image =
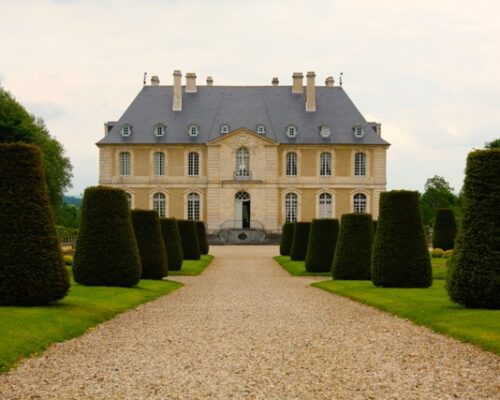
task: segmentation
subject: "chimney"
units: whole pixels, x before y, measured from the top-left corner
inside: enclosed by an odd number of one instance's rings
[[[196,81],[196,74],[194,73],[186,73],[186,83],[185,92],[188,93],[195,93],[197,92]]]
[[[303,74],[299,72],[295,72],[292,76],[293,80],[292,93],[296,93],[301,94],[303,93]]]
[[[272,82],[272,86],[278,86],[279,84],[279,79],[277,77],[273,77]]]
[[[182,75],[180,70],[175,70],[173,74],[174,78],[173,97],[173,111],[182,111],[182,90],[181,81]]]
[[[331,76],[330,76],[326,78],[325,82],[325,86],[328,87],[333,87],[334,85],[334,78]]]
[[[306,76],[307,78],[307,89],[306,110],[308,112],[315,112],[316,110],[315,93],[315,74],[313,71],[309,71]]]
[[[207,76],[206,80],[207,86],[213,86],[213,78],[211,76]]]
[[[157,76],[152,76],[151,79],[151,86],[158,86],[160,83],[159,77]]]

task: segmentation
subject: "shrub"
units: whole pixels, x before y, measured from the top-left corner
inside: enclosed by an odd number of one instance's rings
[[[332,275],[334,279],[358,280],[370,280],[371,276],[370,266],[373,237],[373,229],[374,225],[370,214],[344,214],[341,220],[340,231],[337,246],[333,260],[332,271]]]
[[[442,258],[444,256],[445,252],[440,248],[435,248],[431,250],[430,254],[432,258]]]
[[[290,251],[291,260],[298,261],[304,261],[306,256],[309,236],[311,222],[295,222],[294,236],[292,242],[291,253]]]
[[[181,239],[183,253],[184,259],[193,260],[199,260],[201,256],[200,248],[198,239],[196,226],[195,221],[189,220],[177,220],[178,227]]]
[[[438,209],[436,215],[433,232],[433,248],[439,248],[444,250],[448,250],[453,249],[457,232],[457,227],[454,214],[451,209]]]
[[[479,150],[472,152],[468,155],[463,191],[463,219],[461,224],[447,277],[447,289],[450,297],[453,301],[468,307],[500,308],[500,190],[500,149],[494,150]]]
[[[183,256],[182,246],[181,239],[177,222],[175,218],[166,218],[160,220],[162,233],[164,244],[166,250],[168,261],[168,269],[172,271],[180,270],[182,266]]]
[[[453,254],[453,250],[446,250],[443,255],[443,257],[447,259],[451,258],[452,254]]]
[[[380,213],[374,242],[371,267],[372,281],[376,286],[389,287],[429,287],[432,283],[432,273],[429,254],[423,229],[419,205],[419,196],[418,192],[400,190],[381,193],[380,202]]]
[[[291,222],[288,222],[282,225],[282,234],[280,244],[280,255],[284,256],[288,256],[290,255],[293,238],[295,226],[295,223]]]
[[[142,269],[141,279],[161,279],[168,275],[168,261],[161,230],[158,214],[155,210],[142,210],[136,209],[131,211],[131,217],[140,257]]]
[[[69,288],[69,275],[64,263],[57,236],[54,222],[45,185],[45,179],[39,150],[35,146],[16,144],[1,144],[0,150],[0,305],[44,305],[61,299],[66,295]]]
[[[88,187],[84,193],[81,214],[81,224],[76,244],[74,259],[73,274],[76,282],[86,285],[118,286],[129,287],[137,284],[141,276],[141,264],[136,240],[133,229],[125,192],[119,189],[102,186]]]
[[[203,221],[195,221],[196,225],[198,241],[199,241],[200,253],[206,256],[209,252],[209,245],[207,239],[206,230],[205,225]]]
[[[373,220],[373,234],[374,236],[377,230],[378,221],[377,220]]]
[[[63,257],[65,265],[70,266],[74,265],[73,264],[73,256],[69,255],[64,255]]]
[[[305,262],[305,267],[308,272],[327,272],[331,270],[332,261],[335,251],[339,229],[339,221],[336,219],[314,219],[310,226],[309,238]]]

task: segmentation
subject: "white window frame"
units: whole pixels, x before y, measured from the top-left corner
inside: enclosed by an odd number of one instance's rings
[[[320,136],[324,138],[327,138],[331,136],[331,128],[327,125],[321,125],[320,128]]]
[[[326,218],[332,218],[334,214],[333,212],[333,208],[334,196],[329,192],[321,192],[318,196],[318,208],[317,217],[321,219]]]
[[[130,176],[131,176],[132,168],[132,163],[131,159],[132,159],[131,153],[127,151],[122,151],[124,152],[119,152],[118,158],[119,158],[118,162],[119,170],[119,175],[123,177]]]
[[[220,134],[226,134],[230,132],[230,126],[226,123],[225,123],[220,126]]]
[[[130,124],[125,124],[121,126],[120,132],[123,137],[129,137],[131,136],[133,132],[132,127]]]
[[[166,126],[160,123],[159,123],[154,126],[153,130],[156,137],[161,137],[165,135],[166,133]]]
[[[294,192],[287,192],[284,196],[284,222],[297,222],[299,219],[299,195]]]
[[[286,128],[286,135],[290,138],[295,138],[298,134],[298,130],[296,126],[294,125],[288,125]]]
[[[190,220],[201,221],[201,195],[197,192],[189,192],[186,196],[186,219]]]
[[[187,175],[190,176],[199,176],[200,174],[200,153],[196,151],[189,151],[187,157]]]
[[[354,176],[359,177],[366,177],[367,175],[367,158],[368,158],[366,153],[362,151],[356,151],[354,155]]]
[[[355,137],[360,139],[361,138],[365,135],[364,129],[359,125],[357,125],[353,127],[353,133]]]
[[[192,137],[195,137],[199,135],[200,131],[200,130],[199,126],[195,124],[191,124],[188,129],[188,135]]]
[[[288,176],[297,176],[298,174],[298,153],[294,151],[287,151],[285,154],[285,175]]]
[[[166,166],[166,157],[164,152],[158,151],[153,153],[153,172],[154,176],[165,176]]]
[[[352,207],[353,213],[367,213],[368,211],[368,196],[366,193],[360,192],[356,192],[352,197]]]
[[[265,135],[266,133],[266,126],[263,124],[258,124],[256,128],[256,132],[259,134]]]
[[[161,218],[165,218],[167,214],[166,209],[167,201],[165,193],[161,192],[155,192],[152,196],[152,209],[158,213],[160,219]]]
[[[133,208],[133,197],[131,193],[127,191],[126,192],[126,196],[128,208],[131,209]]]
[[[332,176],[332,161],[333,157],[331,152],[326,152],[324,151],[320,153],[320,167],[319,169],[320,173],[319,175],[323,177],[328,177]]]
[[[235,169],[237,177],[238,176],[250,176],[250,152],[246,147],[242,147],[237,150],[235,160],[236,164]]]

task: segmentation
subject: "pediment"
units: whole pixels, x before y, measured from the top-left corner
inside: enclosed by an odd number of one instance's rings
[[[219,137],[207,143],[207,145],[226,145],[233,148],[248,147],[249,149],[253,149],[257,147],[267,145],[267,146],[272,145],[278,146],[280,144],[275,141],[246,128],[239,128],[229,133]]]

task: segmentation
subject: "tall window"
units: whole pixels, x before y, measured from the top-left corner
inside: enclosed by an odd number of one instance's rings
[[[236,154],[236,175],[239,176],[249,176],[250,170],[249,166],[250,154],[248,149],[244,148],[239,148]]]
[[[366,154],[361,152],[359,152],[355,154],[355,163],[354,168],[355,172],[355,176],[366,176]]]
[[[130,210],[132,207],[132,195],[128,192],[126,192],[126,195],[127,203]]]
[[[285,222],[296,222],[297,220],[298,208],[298,201],[297,194],[293,193],[288,193],[285,198]]]
[[[290,152],[286,153],[286,175],[289,176],[296,176],[297,174],[297,153],[293,152]]]
[[[158,214],[160,218],[164,218],[166,214],[165,212],[166,208],[166,199],[164,194],[162,193],[155,193],[153,197],[153,208]]]
[[[331,153],[327,152],[325,152],[320,154],[320,176],[331,176],[331,172],[332,168],[331,169],[332,160]]]
[[[155,152],[154,155],[154,175],[157,176],[161,176],[165,175],[165,154],[162,152]]]
[[[130,176],[131,174],[131,158],[130,153],[126,152],[122,152],[120,153],[119,154],[119,172],[121,176]]]
[[[329,193],[321,193],[319,197],[319,218],[331,218],[332,214],[332,195]]]
[[[361,193],[358,193],[354,195],[353,202],[353,209],[354,213],[366,213],[367,203],[367,198],[365,194]]]
[[[200,198],[199,194],[195,193],[189,193],[187,197],[187,219],[190,220],[200,220]]]
[[[199,174],[199,154],[196,152],[190,152],[188,155],[188,175],[191,176],[198,176]]]

